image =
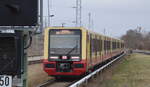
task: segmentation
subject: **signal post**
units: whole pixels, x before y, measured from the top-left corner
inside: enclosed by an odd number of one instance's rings
[[[32,35],[35,31],[37,27],[38,23],[38,0],[0,0],[0,87],[27,87],[27,64],[28,66],[27,57],[27,48],[31,45],[32,39]]]

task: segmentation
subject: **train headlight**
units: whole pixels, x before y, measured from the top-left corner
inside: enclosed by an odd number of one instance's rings
[[[60,57],[56,56],[51,56],[50,59],[58,59]]]
[[[78,56],[72,56],[71,59],[80,59],[80,57]]]

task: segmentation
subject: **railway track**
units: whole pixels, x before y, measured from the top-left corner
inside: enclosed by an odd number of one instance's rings
[[[93,72],[89,74],[83,78],[71,85],[68,87],[84,87],[82,86],[87,87],[85,86],[89,84],[86,83],[90,82],[90,79],[94,77],[94,78],[101,74],[102,73],[104,69],[106,69],[111,66],[113,65],[111,64],[113,64],[119,60],[124,56],[126,55],[126,51],[125,53],[123,53],[117,56],[113,59],[102,66],[97,69]]]
[[[28,57],[28,65],[30,65],[35,64],[42,63],[42,60],[43,56],[31,56],[33,57]]]
[[[121,58],[120,57],[122,57],[126,54],[123,54],[121,55],[118,57],[117,57],[113,60],[105,64],[101,67],[93,72],[81,78],[75,79],[76,80],[72,79],[68,79],[70,78],[66,79],[68,78],[62,79],[60,80],[52,79],[43,83],[36,87],[79,87],[77,86],[82,85],[82,83],[86,82],[85,83],[89,81],[87,80],[94,76],[96,75],[94,74],[96,74],[105,68],[109,67],[111,64]]]
[[[28,65],[37,64],[42,63],[42,60],[35,60],[31,61],[28,61]]]
[[[150,55],[150,51],[137,50],[133,50],[133,53],[140,53],[148,55]]]
[[[126,51],[125,53],[123,53],[117,56],[113,59],[100,67],[93,72],[89,74],[83,78],[71,85],[68,87],[84,87],[82,86],[86,87],[87,83],[91,80],[90,79],[94,77],[94,78],[97,77],[97,76],[102,74],[104,69],[106,69],[111,66],[113,65],[111,64],[113,64],[119,60],[124,56],[126,55]]]
[[[36,87],[67,87],[71,85],[77,81],[78,80],[71,79],[67,78],[69,79],[66,78],[61,80],[52,79],[47,81],[43,83]]]
[[[71,84],[73,83],[71,82],[61,82],[57,81],[59,82],[56,81],[56,82],[48,86],[45,87],[67,87]]]

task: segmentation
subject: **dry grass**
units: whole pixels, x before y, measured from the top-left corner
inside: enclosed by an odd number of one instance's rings
[[[150,87],[150,56],[141,54],[132,54],[131,56],[127,57],[124,59],[119,63],[113,66],[112,69],[111,69],[104,71],[103,78],[104,80],[101,81],[100,78],[96,79],[91,83],[93,84],[89,84],[88,87]],[[44,72],[42,68],[42,64],[37,64],[35,65],[30,65],[28,69],[28,81],[29,87],[35,87],[39,84],[49,79],[51,79],[51,77],[48,77],[46,73]]]
[[[150,87],[150,56],[146,55],[138,54],[134,54],[124,60],[122,64],[121,64],[115,69],[114,70],[112,73],[112,75],[110,79],[104,80],[105,81],[101,84],[98,84],[102,86],[100,87]]]
[[[53,78],[51,77],[49,77],[43,70],[42,64],[32,64],[34,65],[29,65],[28,68],[28,87],[35,87],[41,83],[42,83],[48,80],[49,79]]]

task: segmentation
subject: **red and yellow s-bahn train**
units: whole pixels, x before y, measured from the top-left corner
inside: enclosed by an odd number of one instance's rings
[[[124,42],[121,40],[116,39],[95,33],[88,30],[84,28],[79,27],[65,28],[67,27],[52,27],[50,28],[45,29],[44,48],[44,61],[43,59],[44,71],[49,74],[48,75],[57,77],[58,76],[79,76],[84,74],[89,71],[93,69],[93,67],[107,60],[108,60],[114,56],[118,55],[124,52]]]

